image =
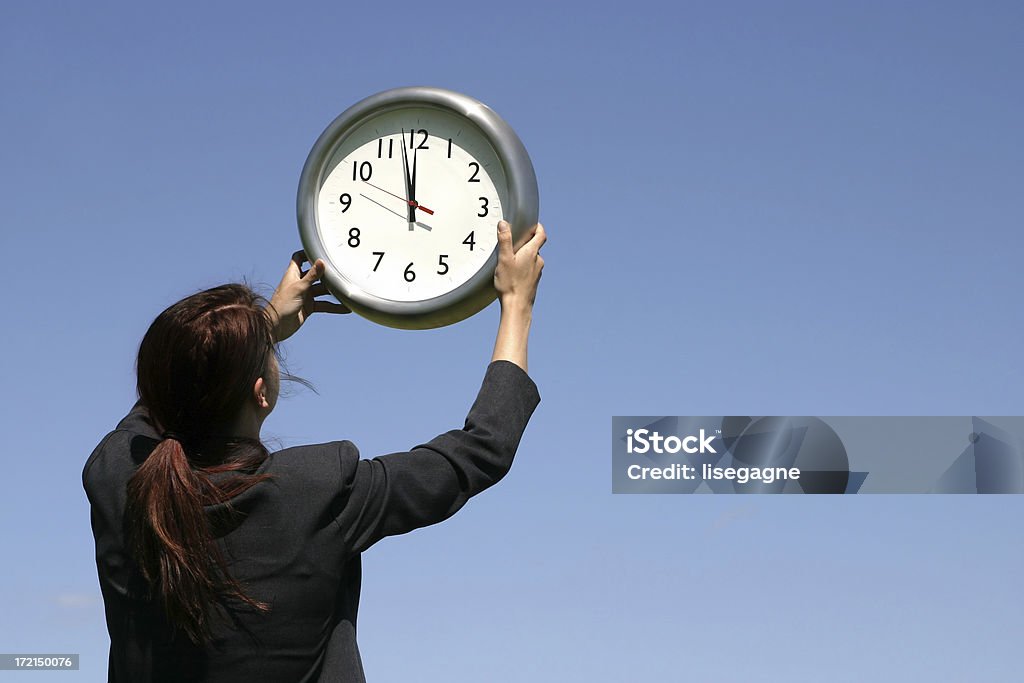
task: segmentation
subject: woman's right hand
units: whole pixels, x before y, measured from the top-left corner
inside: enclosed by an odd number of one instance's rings
[[[502,308],[513,307],[528,310],[532,309],[536,296],[538,284],[542,274],[544,260],[539,254],[540,249],[546,241],[546,233],[543,226],[539,223],[531,230],[530,239],[516,251],[514,250],[510,225],[505,221],[500,221],[498,225],[499,259],[494,278],[494,286],[498,293]]]
[[[539,222],[532,230],[528,241],[515,252],[509,223],[501,221],[498,227],[499,257],[493,281],[501,304],[501,316],[492,361],[508,360],[528,372],[527,359],[528,338],[532,319],[532,310],[545,260],[539,255],[539,250],[546,240],[546,232]]]

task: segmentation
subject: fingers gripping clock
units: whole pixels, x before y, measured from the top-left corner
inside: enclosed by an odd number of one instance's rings
[[[530,159],[517,135],[497,114],[473,98],[443,89],[419,87],[389,90],[366,99],[342,113],[317,140],[303,169],[298,196],[298,221],[303,244],[310,259],[323,258],[327,265],[323,280],[338,299],[364,317],[395,328],[420,329],[452,324],[477,312],[495,299],[493,275],[497,260],[496,223],[503,219],[510,223],[517,246],[537,220],[539,203],[536,178]]]

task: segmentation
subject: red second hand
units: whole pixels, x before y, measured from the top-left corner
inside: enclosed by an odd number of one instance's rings
[[[430,215],[434,215],[434,211],[424,206],[413,200],[408,200],[408,204],[415,209],[419,209]]]
[[[422,209],[426,214],[434,215],[434,211],[420,204],[414,200],[409,200],[376,185],[367,181],[364,181],[366,184],[394,197],[407,202],[407,204],[415,209]]]

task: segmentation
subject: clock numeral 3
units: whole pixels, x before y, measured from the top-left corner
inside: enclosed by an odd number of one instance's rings
[[[488,214],[488,199],[485,197],[480,197],[479,200],[482,203],[481,210],[477,215],[480,217],[486,217]]]

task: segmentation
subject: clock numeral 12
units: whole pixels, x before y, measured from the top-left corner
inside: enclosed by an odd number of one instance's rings
[[[415,149],[424,150],[429,149],[426,143],[428,139],[428,131],[425,129],[420,129],[416,130],[410,130],[410,149]],[[416,134],[422,135],[422,139],[417,146],[414,142],[414,138]]]

